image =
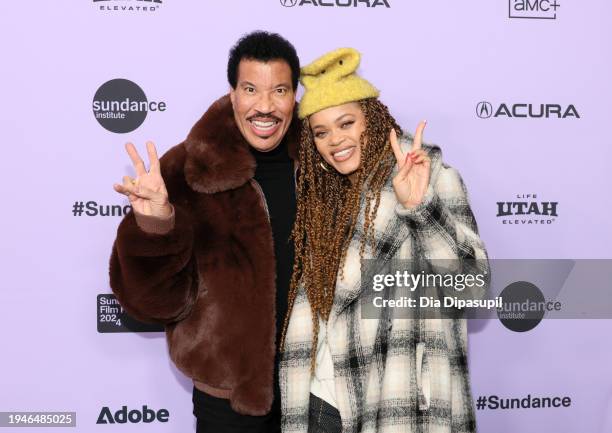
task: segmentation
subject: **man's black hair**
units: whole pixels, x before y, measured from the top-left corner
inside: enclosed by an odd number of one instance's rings
[[[238,67],[241,60],[246,59],[267,62],[273,60],[284,60],[290,67],[292,74],[292,88],[296,91],[300,72],[300,65],[298,56],[294,47],[290,42],[278,34],[264,31],[255,31],[241,37],[234,46],[230,50],[227,69],[227,74],[229,83],[234,90],[237,85]]]

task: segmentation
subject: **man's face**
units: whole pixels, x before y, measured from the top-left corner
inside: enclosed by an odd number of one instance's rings
[[[259,151],[269,151],[278,146],[285,134],[292,120],[295,103],[295,93],[292,87],[291,72],[290,66],[284,60],[274,60],[263,62],[255,60],[244,59],[239,62],[236,89],[230,89],[230,97],[232,102],[235,121],[242,134],[249,144]]]

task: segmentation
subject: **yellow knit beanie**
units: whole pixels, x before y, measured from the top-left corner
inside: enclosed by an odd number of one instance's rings
[[[360,53],[352,48],[339,48],[324,55],[301,69],[300,81],[306,90],[299,104],[298,117],[302,119],[323,109],[367,98],[379,96],[379,91],[367,81],[355,74],[360,62]]]

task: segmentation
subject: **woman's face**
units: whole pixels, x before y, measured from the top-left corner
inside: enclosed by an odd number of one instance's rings
[[[360,166],[361,150],[362,145],[360,138],[366,127],[365,117],[358,102],[352,102],[341,105],[324,109],[311,115],[309,121],[317,150],[326,162],[343,175],[349,175],[355,172]]]

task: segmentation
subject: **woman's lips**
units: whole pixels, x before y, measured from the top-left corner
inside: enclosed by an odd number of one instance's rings
[[[353,154],[355,150],[355,146],[352,146],[347,148],[340,151],[336,151],[332,153],[332,156],[335,162],[341,162],[345,161],[350,158]]]
[[[281,121],[275,120],[250,120],[249,123],[254,134],[260,137],[264,138],[268,137],[272,135],[277,131],[280,126]]]

